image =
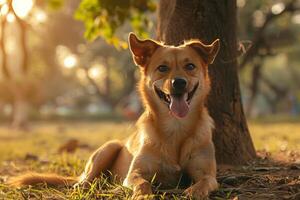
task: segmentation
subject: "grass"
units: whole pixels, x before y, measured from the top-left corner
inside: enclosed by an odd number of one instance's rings
[[[115,138],[123,138],[133,131],[133,126],[128,123],[119,123],[107,122],[103,123],[89,122],[62,122],[44,123],[33,124],[30,131],[15,131],[3,126],[0,129],[0,162],[2,163],[0,169],[0,199],[27,199],[31,198],[36,199],[92,199],[106,197],[113,195],[108,193],[104,194],[98,191],[95,186],[104,185],[112,187],[115,185],[109,185],[105,178],[93,184],[90,191],[84,191],[79,188],[75,190],[72,188],[59,188],[55,189],[42,186],[35,188],[27,187],[29,188],[14,189],[10,188],[3,183],[8,176],[20,173],[22,171],[50,172],[73,176],[79,175],[82,171],[86,160],[94,149],[95,149],[106,141]],[[81,141],[81,144],[88,144],[86,149],[78,149],[74,154],[59,154],[58,150],[60,146],[70,139],[76,139]],[[121,196],[127,195],[125,193]]]
[[[300,121],[296,122],[278,122],[274,123],[256,122],[249,122],[249,127],[254,144],[257,150],[264,150],[275,153],[279,151],[294,150],[300,150]]]
[[[121,139],[125,137],[134,130],[133,124],[125,123],[105,122],[101,123],[93,122],[80,122],[76,121],[72,122],[68,121],[69,122],[60,121],[62,122],[54,122],[46,123],[42,122],[32,125],[30,131],[14,131],[4,126],[0,127],[0,161],[13,158],[21,158],[28,153],[33,154],[48,156],[56,153],[60,145],[69,140],[70,139],[78,139],[83,143],[87,144],[92,148],[96,148],[108,140],[117,138]]]
[[[24,171],[51,172],[71,176],[77,176],[82,172],[86,160],[92,151],[108,140],[117,138],[122,139],[135,130],[133,124],[124,122],[80,122],[76,121],[72,122],[58,121],[60,122],[38,122],[33,124],[30,131],[25,132],[12,130],[2,125],[0,128],[0,199],[103,199],[127,199],[132,192],[126,188],[121,187],[119,183],[115,181],[111,183],[104,177],[94,182],[89,190],[85,191],[81,188],[70,188],[66,187],[54,188],[50,188],[44,185],[36,187],[27,187],[15,189],[11,188],[4,184],[8,178]],[[295,151],[300,149],[300,123],[290,122],[250,122],[249,126],[256,149],[260,150],[264,149],[271,152],[276,153],[282,151]],[[70,139],[78,139],[84,148],[79,148],[73,154],[58,153],[59,147]],[[222,198],[228,199],[234,195],[231,190],[222,190],[222,188],[217,192],[222,194]],[[169,195],[161,193],[157,195],[162,199],[166,197],[173,199],[184,199],[180,194]],[[114,189],[119,188],[117,192]],[[217,195],[214,199],[218,199]]]

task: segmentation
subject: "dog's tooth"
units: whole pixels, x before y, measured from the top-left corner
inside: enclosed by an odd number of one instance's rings
[[[184,94],[184,98],[187,102],[189,97],[188,93],[186,93]]]

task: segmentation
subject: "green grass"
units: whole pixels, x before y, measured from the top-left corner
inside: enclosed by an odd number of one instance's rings
[[[135,130],[133,124],[124,122],[87,122],[69,121],[67,122],[62,121],[58,122],[38,122],[34,123],[29,131],[15,131],[8,128],[3,125],[0,128],[0,200],[5,199],[104,199],[127,199],[132,192],[126,188],[120,187],[118,182],[111,183],[104,178],[94,182],[89,190],[85,191],[81,188],[69,188],[65,187],[57,188],[50,188],[44,185],[36,187],[27,187],[16,189],[11,188],[4,184],[7,178],[25,171],[50,172],[72,176],[76,176],[80,174],[88,157],[92,151],[108,140],[117,138],[123,139]],[[272,152],[300,149],[300,123],[290,122],[277,122],[273,123],[267,122],[250,122],[249,127],[256,149],[265,149]],[[58,148],[71,138],[77,139],[84,144],[88,144],[89,148],[79,149],[73,154],[58,154]],[[175,195],[170,199],[182,199],[181,195]],[[113,191],[116,187],[121,188],[117,191]],[[166,194],[159,194],[162,199]],[[38,157],[32,159],[32,155]]]
[[[300,121],[296,122],[280,122],[270,123],[262,122],[250,122],[249,125],[250,132],[255,146],[257,150],[264,150],[275,153],[279,151],[296,150],[300,150]]]
[[[115,138],[124,138],[134,130],[133,126],[128,123],[119,123],[107,122],[103,123],[89,122],[55,122],[51,123],[43,123],[33,124],[30,131],[15,131],[3,126],[0,129],[0,199],[66,199],[98,199],[110,197],[117,200],[117,197],[111,197],[115,193],[104,192],[100,192],[99,187],[109,189],[115,188],[115,184],[109,184],[104,178],[92,184],[91,190],[85,191],[79,188],[76,189],[63,187],[61,188],[49,188],[45,186],[32,187],[28,187],[17,189],[13,189],[3,183],[9,177],[24,171],[50,172],[72,176],[77,176],[82,172],[85,163],[91,152],[106,141]],[[79,149],[73,154],[58,154],[59,147],[70,139],[78,139],[83,144],[88,144],[89,149]],[[124,188],[121,190],[122,194],[119,198],[129,195],[129,191]],[[38,159],[26,159],[26,155],[38,156]]]
[[[48,156],[56,153],[60,145],[70,139],[77,139],[86,144],[94,148],[96,148],[106,141],[117,138],[122,139],[134,131],[134,126],[129,123],[123,123],[105,122],[101,123],[93,122],[76,122],[78,121],[70,122],[71,121],[65,122],[56,122],[44,123],[42,122],[32,125],[29,131],[14,131],[4,126],[0,127],[0,161],[7,159],[23,158],[27,153]]]

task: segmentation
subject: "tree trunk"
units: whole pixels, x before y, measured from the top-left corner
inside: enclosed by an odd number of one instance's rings
[[[25,100],[21,98],[15,97],[14,103],[13,106],[13,118],[11,126],[16,129],[27,129],[28,127],[28,112],[29,106],[26,100]]]
[[[1,58],[1,70],[3,73],[3,77],[6,78],[10,78],[10,75],[7,66],[7,56],[5,42],[5,37],[6,23],[7,25],[6,19],[5,17],[1,17],[0,21],[1,21],[0,27],[1,25],[0,32],[0,42]]]
[[[259,86],[261,75],[262,68],[262,64],[261,61],[257,61],[259,62],[257,63],[253,66],[252,71],[251,79],[252,79],[250,87],[250,97],[248,101],[248,103],[246,107],[246,115],[248,116],[252,116],[253,107],[255,102],[255,100],[259,92]]]
[[[28,127],[28,120],[29,104],[27,101],[26,96],[24,90],[25,87],[20,86],[16,81],[11,81],[10,88],[13,95],[13,106],[12,121],[11,126],[16,129],[27,129]]]
[[[10,9],[10,10],[14,15],[16,19],[16,22],[19,28],[20,36],[19,40],[20,42],[20,47],[22,54],[21,66],[20,75],[15,77],[12,76],[12,92],[14,95],[13,110],[13,114],[12,125],[14,128],[21,129],[26,129],[28,125],[29,105],[29,104],[26,93],[27,91],[24,86],[24,85],[28,85],[29,87],[27,76],[28,76],[29,62],[28,52],[27,45],[27,27],[25,22],[20,18],[18,16],[12,6],[12,0],[9,5]],[[23,83],[20,85],[18,80],[16,79],[20,78]]]
[[[188,39],[197,38],[207,43],[212,42],[215,38],[220,38],[221,42],[221,49],[213,65],[209,66],[209,71],[212,84],[212,89],[207,103],[209,111],[215,122],[215,127],[213,138],[216,150],[216,158],[218,163],[227,164],[244,164],[255,157],[256,153],[250,136],[242,105],[239,84],[236,58],[237,54],[236,27],[236,0],[230,0],[224,1],[216,0],[160,0],[159,11],[158,34],[158,38],[168,44],[177,45]]]

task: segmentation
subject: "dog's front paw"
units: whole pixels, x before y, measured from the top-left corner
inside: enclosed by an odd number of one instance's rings
[[[133,192],[132,200],[139,200],[154,199],[150,196],[152,195],[152,188],[150,183],[148,182],[144,182],[139,184],[134,187]]]
[[[218,184],[215,178],[211,177],[208,177],[201,180],[195,184],[186,189],[184,192],[188,197],[191,197],[198,200],[207,199],[208,196],[210,192],[217,189],[218,188]]]
[[[184,194],[189,197],[197,200],[202,200],[207,199],[207,198],[209,194],[209,190],[205,187],[201,187],[203,188],[196,186],[198,185],[194,185],[188,188],[184,191]]]
[[[132,200],[152,200],[155,198],[151,195],[142,195],[134,194],[131,199]]]

